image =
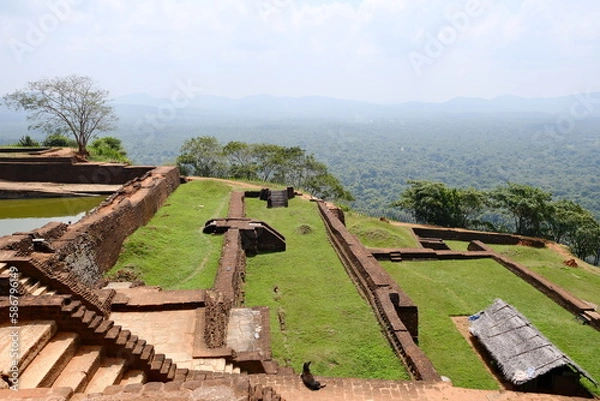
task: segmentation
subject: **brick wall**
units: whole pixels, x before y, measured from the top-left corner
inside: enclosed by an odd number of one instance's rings
[[[496,233],[492,233],[477,231],[462,230],[449,228],[437,228],[431,227],[423,228],[414,226],[413,231],[418,237],[429,238],[436,238],[446,240],[471,241],[478,240],[491,244],[514,245],[525,242],[530,246],[541,248],[545,246],[544,242],[538,239],[532,238],[509,234]]]
[[[179,184],[179,171],[174,167],[158,167],[130,181],[78,222],[71,225],[59,223],[51,223],[28,234],[5,236],[0,239],[0,250],[14,251],[19,257],[30,257],[41,262],[56,274],[60,272],[78,278],[82,284],[92,287],[98,283],[104,273],[112,267],[120,254],[123,241],[139,227],[147,223]],[[34,237],[46,239],[55,252],[40,254],[35,252],[31,241]],[[109,165],[107,169],[113,168]]]
[[[337,216],[340,212],[332,213],[324,202],[319,201],[318,206],[320,214],[325,224],[330,239],[349,275],[355,282],[359,290],[370,303],[388,339],[416,380],[440,381],[441,378],[430,361],[415,343],[418,335],[418,311],[416,306],[412,301],[398,286],[395,282],[357,238],[348,231],[342,222]]]
[[[57,158],[46,158],[50,160],[39,160],[26,162],[22,161],[0,162],[0,180],[28,182],[34,181],[39,182],[78,183],[111,184],[123,184],[146,173],[154,168],[150,166],[131,166],[124,164],[90,163],[71,163],[67,158],[67,161],[51,162]]]
[[[48,262],[76,273],[84,284],[92,286],[101,279],[102,275],[114,265],[120,254],[122,244],[126,238],[138,228],[149,221],[179,184],[179,174],[177,169],[173,167],[159,167],[131,181],[101,204],[89,214],[76,223],[69,226],[64,235],[51,243],[56,251]]]
[[[223,245],[216,277],[212,289],[207,292],[205,319],[205,343],[210,348],[217,348],[222,347],[226,344],[227,326],[231,308],[240,306],[243,302],[242,284],[244,280],[246,267],[246,255],[242,245],[242,237],[239,228],[230,227],[224,234]],[[244,192],[231,192],[228,217],[233,218],[241,218],[245,217]]]
[[[600,331],[600,315],[594,309],[594,307],[584,302],[564,289],[531,270],[525,266],[513,261],[509,258],[498,253],[481,241],[473,241],[469,246],[469,251],[485,251],[489,252],[494,260],[530,284],[553,300],[561,306],[572,313],[585,319],[593,327]]]

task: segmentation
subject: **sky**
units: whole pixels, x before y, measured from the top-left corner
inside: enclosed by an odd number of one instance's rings
[[[90,76],[113,97],[137,93],[146,93],[156,97],[178,99],[182,96],[213,95],[235,98],[262,94],[274,96],[322,96],[382,103],[417,101],[441,102],[456,97],[476,97],[489,98],[504,95],[528,97],[553,97],[600,90],[600,0],[273,0],[0,0],[0,95],[22,88],[30,81],[73,74]]]

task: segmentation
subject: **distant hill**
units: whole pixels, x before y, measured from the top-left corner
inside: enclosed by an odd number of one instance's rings
[[[572,113],[574,107],[577,114],[587,113],[600,116],[600,105],[596,106],[600,101],[600,91],[595,93],[547,98],[525,98],[507,95],[491,99],[458,97],[441,103],[425,102],[409,102],[394,104],[381,104],[316,96],[308,97],[276,97],[265,95],[258,95],[235,99],[205,95],[199,95],[189,99],[177,98],[175,102],[167,98],[155,98],[146,94],[137,94],[118,97],[113,101],[117,110],[132,110],[123,106],[142,106],[155,109],[161,107],[167,108],[181,105],[185,105],[186,114],[201,116],[207,114],[214,116],[222,115],[259,118],[288,117],[336,118],[361,116],[375,118],[417,113],[526,113],[567,114]]]

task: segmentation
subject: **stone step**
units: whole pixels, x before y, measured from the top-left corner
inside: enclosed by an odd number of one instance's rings
[[[196,370],[214,372],[224,372],[227,364],[225,358],[203,358],[199,359],[194,359],[194,369]]]
[[[52,388],[65,387],[71,387],[75,393],[83,391],[92,377],[96,372],[100,364],[102,348],[101,346],[81,346],[53,384]]]
[[[140,370],[127,370],[124,374],[121,380],[120,379],[119,385],[123,386],[129,384],[134,384],[138,383],[142,384],[146,382],[146,376],[144,371]]]
[[[55,334],[57,330],[56,325],[53,321],[38,321],[31,321],[24,323],[19,323],[18,328],[11,325],[4,325],[0,327],[0,374],[8,376],[13,361],[11,349],[14,343],[13,338],[18,340],[18,347],[19,357],[18,362],[19,372],[23,372],[31,362],[46,345]]]
[[[20,377],[19,382],[20,388],[50,387],[73,356],[78,348],[78,334],[69,332],[57,332],[54,336],[38,354],[32,361],[30,365],[25,369]]]
[[[49,291],[48,287],[47,287],[43,285],[41,286],[40,286],[32,292],[31,291],[31,295],[38,296],[43,295],[48,293]]]
[[[31,279],[30,279],[28,284],[25,288],[29,294],[33,293],[36,290],[41,286],[41,283],[38,281]]]
[[[123,376],[126,361],[122,358],[103,358],[96,372],[85,389],[85,393],[100,393],[108,386],[113,385],[119,382]]]

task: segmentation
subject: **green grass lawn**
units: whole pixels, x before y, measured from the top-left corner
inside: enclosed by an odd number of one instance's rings
[[[230,187],[225,184],[214,181],[192,181],[178,187],[165,204],[145,226],[141,227],[125,241],[122,252],[115,266],[108,273],[109,277],[121,269],[133,271],[148,285],[158,285],[166,289],[212,288],[218,265],[218,261],[220,257],[223,237],[203,234],[202,230],[205,222],[213,217],[226,217],[228,209]]]
[[[379,219],[362,216],[350,212],[345,214],[346,220],[346,225],[349,231],[358,237],[364,246],[374,248],[409,248],[420,247],[419,243],[413,235],[411,229],[405,226],[400,226],[380,221]]]
[[[286,236],[287,251],[280,253],[260,254],[247,260],[246,304],[250,306],[267,305],[271,311],[271,339],[274,358],[281,364],[291,366],[297,371],[301,370],[303,361],[314,361],[311,366],[316,374],[326,376],[395,379],[408,379],[409,377],[401,363],[393,352],[367,302],[361,298],[330,244],[322,221],[319,216],[316,204],[299,198],[291,199],[288,208],[266,209],[266,203],[255,199],[246,199],[247,216],[265,221]],[[284,316],[285,330],[281,330],[278,315]]]
[[[563,264],[566,257],[549,248],[537,248],[522,246],[490,245],[494,250],[527,267],[549,280],[567,290],[580,299],[590,302],[596,305],[597,311],[600,304],[600,268],[588,265],[577,268],[570,267]]]
[[[588,326],[583,326],[568,312],[531,286],[491,259],[462,261],[429,261],[396,263],[384,262],[384,267],[419,307],[420,329],[420,345],[440,374],[450,377],[456,386],[483,389],[493,389],[497,386],[460,333],[456,329],[450,317],[460,315],[470,315],[487,307],[496,298],[500,298],[511,304],[527,317],[546,337],[596,379],[600,379],[600,360],[598,356],[600,333]]]

